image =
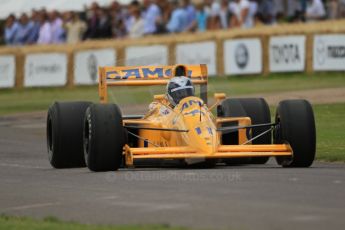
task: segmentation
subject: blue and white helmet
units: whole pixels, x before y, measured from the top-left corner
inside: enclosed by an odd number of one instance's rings
[[[172,105],[175,106],[185,97],[194,96],[195,92],[194,91],[194,87],[192,82],[191,79],[184,76],[178,76],[180,77],[175,77],[171,78],[167,85],[166,90],[167,94],[167,98]]]

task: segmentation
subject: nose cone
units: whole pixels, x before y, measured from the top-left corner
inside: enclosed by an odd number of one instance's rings
[[[176,112],[182,115],[183,125],[190,132],[182,134],[185,144],[196,149],[198,151],[206,154],[210,154],[214,153],[219,142],[218,139],[215,125],[207,108],[203,106],[203,102],[200,98],[194,97],[189,97],[182,100],[179,105],[175,108]]]
[[[213,123],[208,121],[208,117],[204,116],[201,116],[201,120],[200,122],[200,118],[197,118],[185,117],[185,123],[189,130],[188,137],[189,135],[189,144],[190,146],[195,148],[196,149],[200,152],[204,152],[206,154],[211,154],[215,152],[217,144],[217,139],[216,130]]]
[[[188,134],[188,138],[189,142],[188,145],[195,148],[199,151],[209,154],[215,152],[218,141],[216,130],[216,128],[211,118],[208,113],[208,112],[201,110],[195,110],[195,115],[189,114],[184,114],[184,121],[185,125],[189,131]]]

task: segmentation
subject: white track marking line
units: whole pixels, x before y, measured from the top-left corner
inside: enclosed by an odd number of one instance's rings
[[[28,129],[38,129],[45,128],[46,126],[46,124],[36,123],[38,124],[19,124],[13,125],[11,126],[15,128]]]
[[[35,208],[38,208],[50,206],[55,206],[60,205],[60,202],[55,202],[51,203],[42,203],[32,204],[20,206],[10,207],[4,210],[23,210]]]
[[[16,167],[21,168],[36,169],[46,169],[46,167],[35,166],[29,165],[24,165],[12,163],[0,163],[0,167]]]
[[[119,202],[113,202],[109,204],[113,206],[118,206],[126,208],[133,208],[137,209],[139,208],[148,211],[156,211],[173,210],[177,210],[184,209],[188,207],[188,204],[183,203],[165,203],[165,204],[154,202],[134,202],[126,201],[128,202],[121,201],[117,201]]]

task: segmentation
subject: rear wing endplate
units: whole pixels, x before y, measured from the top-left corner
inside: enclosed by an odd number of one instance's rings
[[[176,65],[172,66],[148,66],[104,67],[99,67],[99,95],[101,103],[107,103],[108,99],[107,94],[107,86],[139,86],[162,85],[166,85],[170,78],[174,77],[173,71]],[[200,96],[207,104],[207,67],[204,63],[199,65],[185,65],[188,74],[187,74],[195,85],[200,85]]]

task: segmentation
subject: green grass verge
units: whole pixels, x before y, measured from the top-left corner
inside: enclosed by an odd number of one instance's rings
[[[69,230],[183,230],[188,228],[171,227],[167,225],[154,225],[132,226],[123,226],[101,225],[91,225],[83,224],[72,222],[67,222],[61,221],[54,217],[47,217],[42,220],[38,220],[30,218],[24,217],[11,217],[4,215],[0,215],[0,229],[13,230],[62,230],[60,229]]]
[[[209,79],[209,96],[212,96],[214,92],[225,92],[229,97],[247,94],[278,92],[296,90],[314,89],[336,87],[345,87],[345,77],[343,73],[320,73],[310,76],[300,73],[298,74],[272,74],[266,77],[254,76],[214,77]],[[82,86],[71,89],[65,88],[36,88],[15,90],[11,89],[0,90],[0,115],[22,112],[28,112],[33,111],[46,110],[51,103],[55,101],[82,100],[98,101],[98,91],[97,86]],[[160,86],[156,87],[122,87],[112,88],[109,93],[109,101],[120,104],[136,104],[147,103],[151,101],[154,94],[164,93],[165,87]]]
[[[313,106],[315,115],[317,135],[317,159],[327,161],[340,161],[345,162],[345,132],[344,134],[345,126],[345,104],[344,103],[340,104],[322,105],[317,105]]]
[[[321,161],[334,162],[345,162],[345,136],[344,132],[345,128],[345,103],[340,103],[338,104],[327,104],[313,105],[314,114],[316,126],[316,130],[317,140],[316,139],[317,146],[316,159]],[[272,106],[270,107],[272,120],[273,121],[275,115],[276,107]]]
[[[211,93],[216,92],[225,92],[228,96],[237,95],[248,94],[265,93],[293,91],[311,89],[315,89],[339,87],[345,87],[345,77],[344,73],[316,73],[312,75],[307,75],[303,73],[285,73],[283,74],[271,74],[268,76],[242,76],[210,78],[209,84],[209,88]]]

